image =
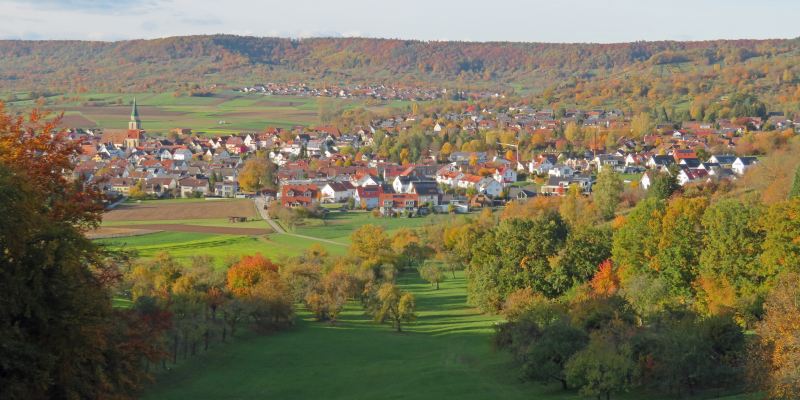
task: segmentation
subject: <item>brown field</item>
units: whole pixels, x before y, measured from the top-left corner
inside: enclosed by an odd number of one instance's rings
[[[135,236],[159,232],[156,230],[148,229],[137,227],[101,227],[97,229],[86,233],[86,237],[92,240],[96,239],[100,239]]]
[[[104,221],[151,221],[174,220],[204,219],[225,218],[232,216],[251,218],[258,218],[252,201],[245,199],[235,200],[179,202],[167,202],[151,201],[138,204],[123,204],[103,216]]]
[[[84,128],[93,128],[97,126],[97,123],[81,115],[65,115],[60,122],[59,127],[62,128],[73,128],[77,127]]]
[[[144,230],[152,232],[159,231],[179,232],[200,233],[236,235],[251,235],[249,236],[265,235],[271,233],[271,230],[264,228],[245,228],[227,227],[205,226],[182,224],[145,224],[143,225],[122,225],[117,228],[137,230]]]
[[[121,106],[90,106],[68,107],[63,107],[62,111],[76,111],[88,116],[102,118],[117,118],[126,119],[130,114],[131,109],[130,105],[123,105]],[[138,109],[141,116],[155,117],[182,116],[187,113],[177,111],[170,111],[160,107],[138,105]]]

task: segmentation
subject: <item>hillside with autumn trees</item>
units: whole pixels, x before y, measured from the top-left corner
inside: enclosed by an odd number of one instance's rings
[[[799,40],[727,40],[692,42],[663,41],[608,44],[570,44],[487,42],[436,42],[359,38],[327,38],[293,39],[213,35],[110,42],[68,41],[0,41],[0,85],[9,91],[36,91],[49,93],[163,91],[189,84],[215,88],[264,82],[299,81],[320,85],[350,83],[376,83],[459,88],[485,88],[509,94],[540,95],[545,102],[594,106],[632,102],[657,107],[699,110],[711,97],[741,92],[757,95],[775,109],[796,104],[800,95],[797,78],[800,74],[800,44]]]

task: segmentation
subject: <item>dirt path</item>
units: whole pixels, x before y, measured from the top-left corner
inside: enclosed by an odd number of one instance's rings
[[[254,204],[257,212],[272,228],[276,234],[281,234],[295,237],[317,241],[339,246],[347,246],[347,245],[337,242],[331,240],[313,237],[312,236],[302,235],[286,232],[278,223],[269,217],[267,210],[265,209],[266,201],[262,198],[256,197],[254,200]]]

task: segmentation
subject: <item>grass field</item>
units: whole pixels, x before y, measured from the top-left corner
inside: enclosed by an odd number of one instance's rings
[[[130,104],[135,96],[138,105],[143,128],[151,132],[165,132],[174,128],[191,128],[194,132],[215,135],[237,133],[244,131],[260,131],[269,126],[286,128],[298,125],[308,126],[319,124],[318,97],[271,96],[225,91],[206,97],[176,96],[171,93],[90,93],[61,95],[48,98],[46,108],[58,112],[64,112],[65,116],[62,126],[72,128],[126,128],[130,114]],[[392,101],[368,107],[375,111],[409,106],[410,102]],[[365,100],[349,99],[331,99],[342,107],[347,108],[365,105]],[[22,110],[34,107],[33,100],[23,100],[10,103],[10,107]]]
[[[117,229],[121,227],[152,229],[151,224],[158,223],[160,232],[132,236],[100,239],[95,242],[114,248],[123,248],[136,251],[140,257],[149,258],[162,251],[168,252],[177,258],[185,260],[197,254],[205,254],[213,256],[218,266],[229,256],[238,256],[259,253],[273,259],[300,254],[312,244],[321,244],[331,255],[345,255],[350,235],[355,229],[366,224],[380,225],[390,234],[403,227],[416,228],[443,222],[452,217],[441,215],[413,218],[377,218],[366,212],[331,213],[323,220],[310,219],[306,224],[289,233],[336,242],[319,241],[308,238],[282,234],[256,235],[217,234],[212,231],[206,232],[200,229],[194,232],[170,232],[167,225],[230,228],[250,228],[269,229],[265,221],[257,220],[232,224],[225,218],[199,218],[213,212],[225,214],[225,203],[217,202],[166,202],[150,201],[132,205],[126,209],[107,213],[115,217],[103,221],[102,229]],[[121,219],[125,217],[137,218],[154,217],[147,212],[153,212],[163,217],[181,215],[183,219]],[[243,210],[252,210],[252,203],[248,200],[227,203]],[[174,211],[177,206],[181,211]],[[198,218],[185,218],[193,216]]]
[[[218,346],[158,376],[157,382],[144,395],[144,399],[349,399],[540,399],[555,400],[580,398],[576,393],[562,391],[557,385],[545,386],[520,382],[508,354],[492,350],[490,339],[497,317],[483,315],[466,305],[466,283],[462,273],[443,283],[439,291],[419,279],[415,272],[401,276],[401,285],[415,294],[419,319],[406,327],[403,333],[396,333],[387,325],[375,325],[354,302],[350,305],[335,325],[313,321],[308,313],[301,311],[296,327],[289,331],[270,336],[244,334],[232,343]],[[638,394],[627,394],[614,398],[633,399],[653,399],[658,397]],[[730,400],[755,399],[754,395],[724,398]]]

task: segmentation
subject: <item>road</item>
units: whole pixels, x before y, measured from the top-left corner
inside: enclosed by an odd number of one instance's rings
[[[290,233],[283,229],[277,222],[270,218],[266,209],[266,200],[262,197],[254,197],[254,205],[261,218],[267,222],[276,234],[281,234],[295,237],[317,241],[339,246],[346,246],[345,244],[326,239],[318,238],[310,236]]]

